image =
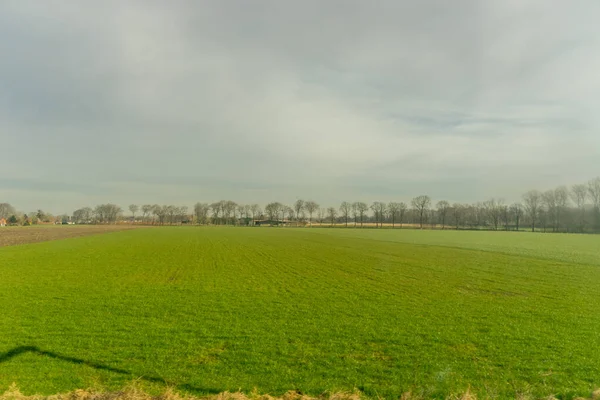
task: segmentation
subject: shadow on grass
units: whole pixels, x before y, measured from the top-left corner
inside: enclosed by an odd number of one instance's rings
[[[61,355],[57,353],[42,350],[35,346],[19,346],[4,353],[0,353],[0,364],[8,361],[23,354],[30,353],[48,357],[59,360],[69,362],[73,364],[84,365],[99,370],[125,375],[129,375],[137,378],[132,372],[125,370],[85,360],[77,358]],[[166,386],[198,394],[216,394],[221,393],[221,390],[204,388],[197,387],[189,384],[177,384],[158,377],[148,376],[142,376],[138,379],[148,382],[162,384]]]

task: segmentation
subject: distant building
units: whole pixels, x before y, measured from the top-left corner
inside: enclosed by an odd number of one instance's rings
[[[266,219],[262,220],[249,220],[246,225],[255,226],[262,226],[266,225],[271,226],[305,226],[306,224],[305,222],[299,221],[301,222],[296,221],[284,220],[273,220]]]
[[[4,227],[8,224],[7,223],[6,219],[2,218],[0,220],[0,227]]]

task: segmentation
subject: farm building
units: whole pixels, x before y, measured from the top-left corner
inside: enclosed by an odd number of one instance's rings
[[[256,226],[266,226],[264,225],[273,226],[306,226],[306,222],[302,221],[279,220],[270,220],[266,219],[264,220],[249,220],[247,224],[247,225]]]
[[[7,225],[7,223],[6,219],[2,218],[0,220],[0,227],[3,227]]]
[[[254,220],[252,224],[252,225],[257,226],[261,226],[265,225],[274,226],[286,225],[290,223],[289,222],[284,220]]]

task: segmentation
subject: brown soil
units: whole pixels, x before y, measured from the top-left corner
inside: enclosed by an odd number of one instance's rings
[[[122,225],[95,225],[65,226],[60,225],[56,226],[40,226],[18,227],[0,227],[0,247],[24,244],[78,237],[101,234],[109,232],[120,231],[124,230],[135,229],[135,227]]]

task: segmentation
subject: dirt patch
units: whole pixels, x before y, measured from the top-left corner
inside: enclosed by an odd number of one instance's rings
[[[60,225],[58,226],[40,226],[18,227],[0,227],[0,247],[40,242],[100,234],[110,232],[134,229],[138,227],[119,225],[86,225],[74,226],[70,225],[66,226]]]

